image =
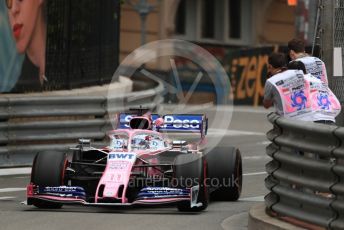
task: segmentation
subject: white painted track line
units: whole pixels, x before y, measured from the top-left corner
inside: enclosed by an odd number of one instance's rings
[[[247,160],[268,160],[272,158],[268,156],[245,156],[247,157],[242,157],[242,159]]]
[[[208,135],[212,135],[229,136],[248,136],[252,135],[253,136],[266,136],[266,133],[260,132],[245,131],[241,130],[236,130],[218,129],[214,129],[210,128],[208,131]]]
[[[3,200],[11,200],[17,198],[15,197],[0,197],[0,201]]]
[[[254,197],[250,197],[240,198],[239,201],[247,201],[256,202],[260,202],[264,201],[264,197],[266,196],[258,196]]]
[[[30,174],[31,172],[31,168],[29,167],[25,168],[8,168],[0,169],[0,176],[15,175]]]
[[[20,191],[26,191],[26,188],[1,188],[0,191],[0,193],[17,192]]]
[[[250,176],[263,175],[268,173],[265,172],[256,172],[252,173],[246,173],[242,175],[244,176]]]
[[[0,169],[0,176],[11,175],[29,174],[31,173],[31,168],[13,168],[11,169]],[[251,173],[246,173],[242,175],[244,176],[249,176],[262,175],[267,173],[265,172],[255,172]],[[265,159],[266,157],[264,156],[262,157],[246,157],[243,159]]]

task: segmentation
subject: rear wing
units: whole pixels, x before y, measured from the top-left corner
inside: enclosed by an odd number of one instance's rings
[[[152,125],[152,129],[161,132],[174,132],[195,133],[199,133],[203,136],[207,135],[208,124],[208,120],[205,115],[201,114],[177,114],[179,115],[171,114],[165,115],[161,117],[161,116],[157,114],[152,114],[147,117],[151,120]],[[129,113],[121,113],[119,116],[118,129],[130,129],[130,120],[140,115]],[[155,122],[160,116],[164,121],[162,126],[155,126]]]
[[[184,132],[189,133],[187,132],[200,133],[204,137],[207,133],[208,124],[208,120],[205,115],[199,114],[180,114],[176,115],[172,114],[174,115],[165,115],[163,116],[164,122],[163,127],[162,125],[159,129],[160,132]]]

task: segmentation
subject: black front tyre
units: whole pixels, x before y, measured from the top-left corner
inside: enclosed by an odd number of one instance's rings
[[[242,160],[241,155],[239,149],[232,147],[218,147],[206,154],[206,158],[208,163],[208,175],[210,179],[214,182],[219,185],[213,193],[211,193],[211,199],[221,201],[235,201],[239,199],[241,193],[242,187]]]
[[[206,209],[209,202],[208,189],[205,183],[205,179],[207,178],[207,164],[205,160],[201,155],[195,154],[183,154],[177,156],[174,163],[174,177],[177,182],[179,187],[190,187],[194,186],[199,185],[199,192],[198,196],[197,203],[202,203],[202,206],[198,207],[191,207],[189,201],[179,203],[177,206],[179,211],[188,212],[198,212]]]
[[[31,182],[36,185],[43,187],[52,186],[60,186],[65,184],[65,172],[67,164],[67,158],[65,153],[53,151],[48,151],[44,152],[41,152],[36,155],[33,164],[31,176]],[[52,209],[57,209],[62,207],[62,204],[46,201],[35,199],[33,199],[31,203],[35,206],[39,208]]]

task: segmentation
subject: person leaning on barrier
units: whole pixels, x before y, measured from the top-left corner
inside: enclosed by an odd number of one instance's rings
[[[334,125],[335,123],[335,118],[339,113],[341,109],[341,106],[337,98],[330,89],[327,84],[323,82],[319,79],[308,73],[307,74],[306,68],[303,62],[299,61],[293,61],[287,64],[288,69],[303,70],[305,82],[309,85],[311,103],[312,105],[312,113],[311,118],[313,122]],[[298,151],[298,154],[310,158],[325,160],[333,162],[336,160],[335,158],[320,156],[314,153]],[[333,198],[333,194],[325,192],[321,192],[307,188],[303,188],[302,191],[309,193],[315,193],[316,195],[328,198]],[[292,187],[297,188],[297,186],[295,185]]]
[[[304,80],[304,73],[300,70],[287,70],[286,65],[287,61],[285,55],[282,53],[274,53],[269,56],[268,61],[268,72],[269,76],[265,84],[265,90],[263,104],[264,108],[269,108],[274,105],[276,113],[287,118],[293,119],[304,120],[308,120],[311,118],[307,117],[311,114],[311,105],[310,100],[309,87]]]
[[[285,56],[281,53],[273,53],[269,55],[268,60],[268,74],[264,89],[264,95],[263,106],[267,109],[273,106],[275,107],[276,113],[281,114],[283,113],[282,102],[277,90],[270,81],[269,81],[271,77],[277,74],[281,73],[286,70],[286,61]]]
[[[301,61],[305,66],[307,73],[311,74],[315,77],[323,82],[323,83],[328,84],[328,81],[326,69],[324,62],[320,59],[316,57],[314,57],[310,55],[305,52],[305,44],[303,40],[301,39],[294,38],[288,42],[289,56],[290,57],[292,61]]]
[[[335,124],[335,118],[340,112],[341,106],[337,98],[328,86],[328,85],[312,75],[307,72],[304,64],[300,61],[293,61],[287,64],[288,69],[301,70],[304,72],[304,78],[306,82],[310,87],[310,97],[312,108],[312,115],[308,117],[311,119],[309,120],[317,123],[330,124]]]

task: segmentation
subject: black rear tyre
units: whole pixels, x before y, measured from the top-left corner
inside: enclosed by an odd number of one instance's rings
[[[207,186],[205,184],[205,179],[207,176],[207,164],[204,158],[197,154],[183,154],[176,157],[174,164],[174,177],[177,181],[179,187],[190,187],[194,186],[199,185],[199,191],[197,203],[202,203],[201,207],[191,207],[189,201],[179,203],[177,207],[179,211],[190,212],[198,212],[206,209],[209,201],[208,190]]]
[[[218,185],[215,191],[211,193],[211,199],[221,201],[235,201],[239,199],[241,193],[242,185],[242,161],[240,152],[237,148],[231,147],[218,147],[206,154],[206,158],[208,163],[208,175],[212,182],[214,184]]]
[[[31,176],[31,182],[36,185],[44,187],[49,186],[60,186],[65,184],[65,171],[67,163],[67,159],[65,154],[61,152],[51,151],[41,152],[36,155],[33,164]],[[62,207],[62,204],[34,199],[32,202],[33,205],[39,208],[57,209]]]

